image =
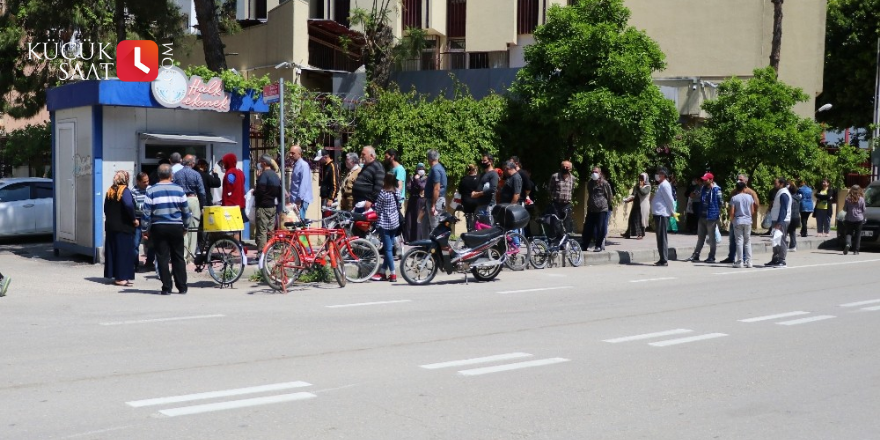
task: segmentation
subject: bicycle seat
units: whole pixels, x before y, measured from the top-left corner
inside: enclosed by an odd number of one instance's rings
[[[505,231],[501,228],[496,226],[491,228],[461,234],[461,238],[467,247],[472,248],[491,240],[504,235]]]
[[[302,220],[304,221],[296,222],[292,222],[288,221],[283,223],[283,226],[287,228],[304,228],[308,226],[311,222],[310,220]]]

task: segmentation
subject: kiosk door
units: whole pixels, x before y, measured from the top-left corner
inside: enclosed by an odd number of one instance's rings
[[[57,227],[57,239],[72,242],[76,241],[75,231],[76,217],[76,203],[74,203],[76,191],[76,176],[77,168],[81,165],[75,156],[75,122],[61,122],[56,125],[57,129],[56,137],[57,147],[56,181],[57,187],[55,193],[54,213]],[[57,202],[64,201],[64,203]]]

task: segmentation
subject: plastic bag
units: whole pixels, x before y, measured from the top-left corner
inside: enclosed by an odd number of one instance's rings
[[[248,191],[245,197],[246,203],[245,211],[247,216],[248,220],[252,223],[256,222],[256,210],[255,203],[254,190],[252,189]]]
[[[720,230],[720,229],[716,224],[716,227],[714,233],[715,239],[715,243],[717,244],[721,242],[722,236]]]
[[[774,229],[772,233],[772,235],[771,242],[773,247],[776,247],[781,245],[783,237],[783,232],[779,229]]]
[[[457,191],[456,191],[453,196],[452,200],[449,206],[453,211],[458,209],[461,203],[462,199],[461,194]]]

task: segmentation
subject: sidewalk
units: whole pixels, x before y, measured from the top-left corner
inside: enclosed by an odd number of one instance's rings
[[[611,235],[606,239],[606,252],[594,252],[590,249],[584,249],[584,265],[592,266],[597,265],[610,264],[653,263],[659,260],[656,243],[656,235],[649,231],[643,240],[622,238],[619,234]],[[697,242],[697,234],[668,234],[669,256],[670,261],[687,259],[693,252]],[[837,249],[835,237],[819,237],[811,234],[806,237],[797,236],[797,251],[805,251],[815,249]],[[769,259],[772,249],[770,235],[751,235],[752,254],[755,258],[755,263],[764,264],[763,258]],[[722,232],[722,239],[717,248],[715,257],[718,262],[727,258],[729,247],[728,235]],[[707,242],[703,247],[700,258],[704,259],[708,258],[709,247]],[[789,252],[789,259],[796,255]]]

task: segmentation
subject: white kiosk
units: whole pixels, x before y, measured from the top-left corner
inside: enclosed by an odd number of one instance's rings
[[[47,106],[51,114],[54,188],[54,250],[56,255],[62,250],[90,256],[95,263],[102,261],[104,238],[103,202],[104,194],[117,170],[129,171],[133,181],[138,171],[150,172],[157,166],[160,154],[167,158],[173,152],[195,155],[208,161],[213,166],[224,154],[235,153],[248,183],[250,164],[250,113],[264,113],[269,110],[257,92],[249,91],[246,95],[224,92],[219,77],[206,82],[196,76],[187,78],[181,70],[175,67],[163,70],[155,82],[125,82],[117,80],[83,81],[51,89],[47,92]]]

